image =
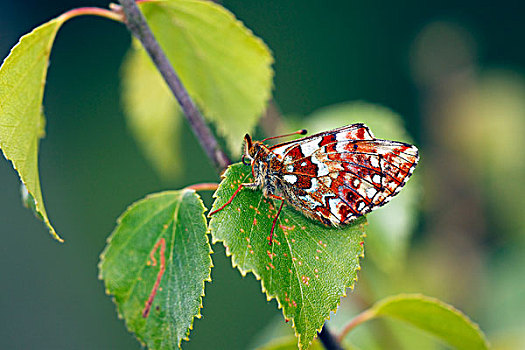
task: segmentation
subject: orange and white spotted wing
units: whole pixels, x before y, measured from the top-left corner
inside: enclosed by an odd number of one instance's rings
[[[371,131],[363,124],[355,124],[270,147],[271,151],[283,162],[281,177],[281,187],[289,203],[308,217],[319,220],[325,224],[337,226],[347,224],[353,220],[385,204],[400,191],[416,167],[418,160],[418,151],[415,146],[400,142],[375,139]]]

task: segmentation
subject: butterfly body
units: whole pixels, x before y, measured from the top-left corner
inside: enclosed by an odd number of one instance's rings
[[[419,159],[418,149],[412,145],[401,142],[376,139],[368,127],[363,124],[354,124],[272,146],[268,146],[260,141],[252,141],[249,135],[245,135],[245,158],[249,159],[254,179],[252,183],[242,183],[227,203],[210,214],[213,214],[228,205],[242,187],[261,188],[264,196],[282,201],[274,220],[269,238],[270,242],[278,216],[285,202],[311,219],[316,220],[328,226],[339,226],[348,224],[357,218],[385,204],[400,191],[413,172]]]

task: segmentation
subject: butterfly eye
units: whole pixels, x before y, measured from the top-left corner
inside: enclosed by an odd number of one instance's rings
[[[251,161],[250,163],[249,159],[247,163],[246,155],[242,155],[241,160],[243,164],[249,166],[247,165],[251,165]]]

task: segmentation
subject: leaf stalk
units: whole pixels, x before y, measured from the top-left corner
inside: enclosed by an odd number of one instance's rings
[[[124,22],[124,15],[113,9],[111,10],[95,7],[83,7],[79,8],[75,8],[64,13],[60,16],[65,20],[68,20],[78,16],[85,15],[93,15],[102,17],[106,18],[120,22]]]
[[[339,342],[342,342],[346,335],[357,326],[375,317],[376,313],[373,309],[367,309],[359,314],[350,321],[343,329],[340,333],[338,337]]]
[[[218,183],[199,183],[197,184],[191,185],[186,187],[186,189],[191,189],[197,191],[216,191],[219,185]]]

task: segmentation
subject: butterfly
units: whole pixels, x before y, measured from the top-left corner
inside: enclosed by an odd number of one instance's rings
[[[269,244],[271,245],[276,222],[285,202],[312,220],[316,220],[327,226],[337,226],[347,225],[357,218],[389,202],[403,187],[413,172],[419,160],[419,152],[415,146],[402,142],[376,139],[369,128],[361,122],[272,146],[264,144],[266,140],[306,133],[304,129],[294,133],[267,138],[261,141],[253,141],[247,133],[244,139],[244,148],[243,163],[252,167],[253,182],[241,184],[226,203],[208,215],[213,215],[230,204],[242,188],[261,189],[264,196],[281,201],[279,208],[273,222],[269,237]]]

